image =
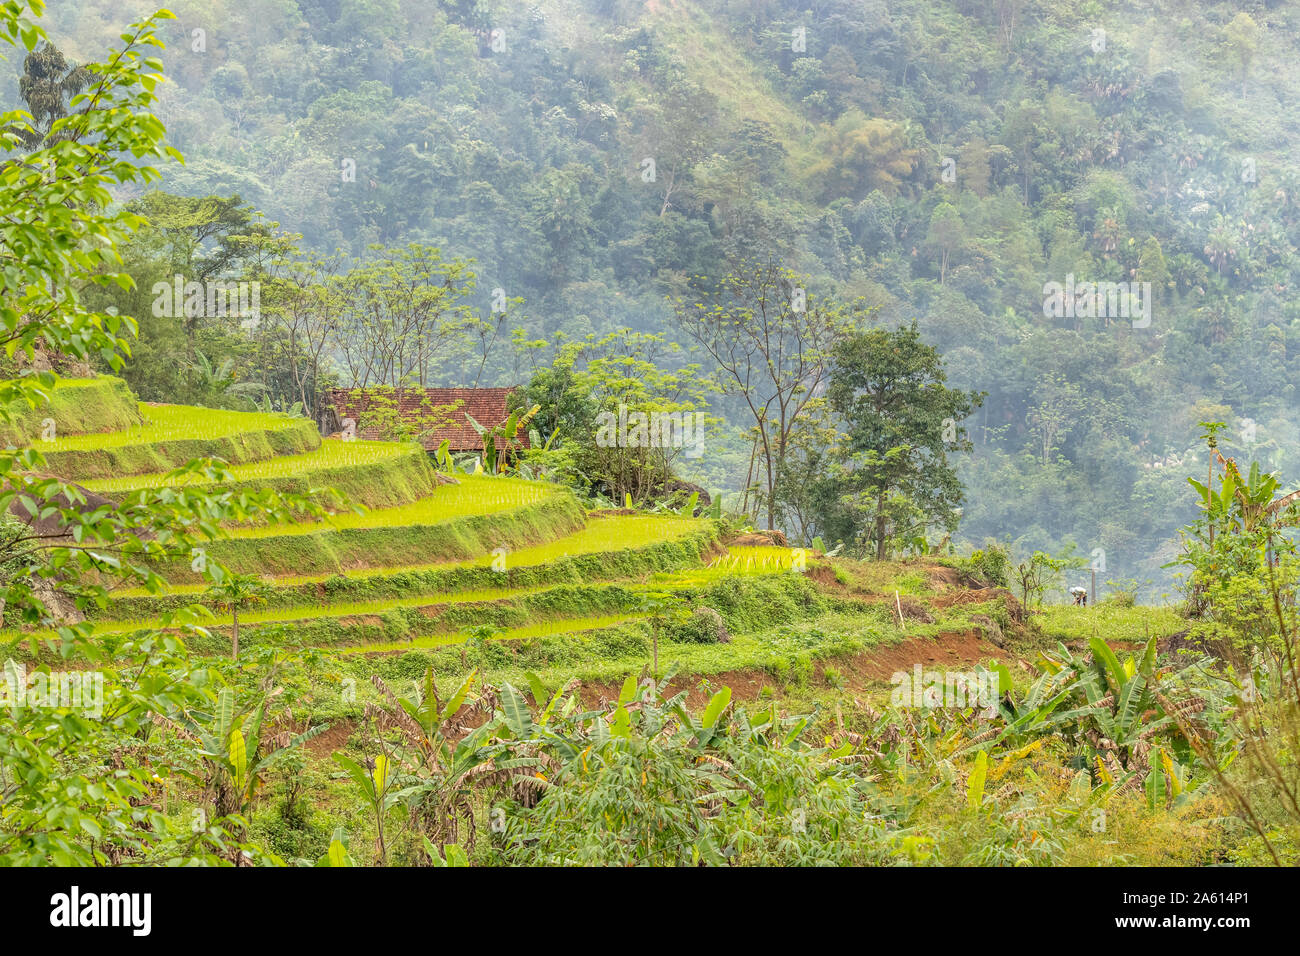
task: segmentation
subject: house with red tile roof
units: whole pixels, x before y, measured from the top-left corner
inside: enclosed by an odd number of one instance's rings
[[[508,399],[517,387],[491,388],[388,388],[330,389],[329,398],[339,422],[350,419],[356,423],[356,437],[363,439],[391,438],[395,426],[407,432],[428,451],[435,452],[445,439],[452,453],[483,452],[483,441],[469,420],[470,416],[486,429],[503,424],[509,416],[507,409]],[[529,447],[526,431],[515,437],[520,446]]]

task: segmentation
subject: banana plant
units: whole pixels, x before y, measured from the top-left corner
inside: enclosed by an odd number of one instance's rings
[[[465,850],[458,845],[453,843],[444,845],[441,854],[433,843],[426,837],[422,835],[425,851],[434,867],[443,867],[468,868],[470,864]]]
[[[450,451],[450,445],[449,440],[444,439],[439,445],[435,453],[435,459],[441,469],[448,475],[455,475],[458,471],[455,461]]]
[[[518,410],[510,415],[504,423],[489,428],[480,424],[466,411],[464,415],[483,442],[483,457],[485,469],[489,474],[497,474],[505,471],[509,453],[516,442],[519,430],[525,428],[540,410],[541,406],[535,403],[525,414]]]
[[[205,782],[215,795],[215,811],[218,816],[246,814],[254,800],[267,772],[295,748],[324,732],[329,725],[319,725],[299,734],[280,733],[268,738],[263,733],[266,712],[269,702],[280,693],[276,690],[265,695],[254,705],[238,709],[234,692],[227,687],[219,693],[212,714],[191,714],[188,721],[197,743],[197,749],[207,769]]]
[[[377,850],[379,866],[387,863],[387,850],[384,824],[387,813],[396,802],[391,789],[397,770],[386,754],[382,753],[367,759],[365,766],[342,753],[334,753],[333,758],[344,769],[354,782],[375,819],[377,836]]]
[[[455,736],[465,730],[462,716],[470,701],[470,695],[478,672],[473,670],[444,701],[439,697],[432,667],[428,667],[413,696],[396,695],[378,675],[371,681],[388,702],[381,725],[397,729],[403,737],[391,790],[391,803],[406,805],[426,840],[431,833],[436,842],[474,844],[474,811],[469,784],[475,775],[497,758],[501,748],[490,741],[490,724],[474,729],[453,744]],[[441,865],[441,858],[436,862],[430,854],[432,865]]]
[[[1021,702],[1007,697],[1009,722],[990,745],[1045,735],[1062,735],[1084,749],[1090,771],[1102,784],[1118,794],[1144,787],[1150,802],[1164,801],[1169,792],[1183,793],[1197,764],[1215,763],[1219,770],[1231,763],[1237,751],[1224,726],[1224,696],[1217,687],[1224,682],[1210,673],[1203,661],[1175,673],[1157,666],[1155,637],[1149,640],[1139,653],[1121,659],[1103,640],[1094,637],[1089,643],[1090,659],[1079,658],[1061,644],[1055,654],[1044,654],[1038,663],[1043,673]],[[1153,769],[1165,782],[1150,781]]]
[[[683,728],[694,735],[697,746],[702,748],[711,744],[723,729],[721,718],[731,703],[732,695],[731,688],[725,686],[712,696],[698,720],[686,709],[684,695],[679,695],[680,700],[675,698],[672,709],[677,715]]]
[[[318,859],[315,866],[320,867],[352,867],[356,865],[346,846],[346,834],[342,827],[338,827],[334,831],[325,855]]]

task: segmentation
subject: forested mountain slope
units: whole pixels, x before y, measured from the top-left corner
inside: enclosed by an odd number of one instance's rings
[[[534,4],[381,0],[178,2],[168,33],[163,119],[189,163],[168,173],[163,188],[186,195],[236,194],[319,250],[418,240],[475,260],[483,308],[493,288],[523,299],[529,337],[579,336],[624,327],[673,333],[666,296],[692,297],[745,257],[777,258],[843,297],[863,296],[881,324],[916,321],[924,337],[944,349],[954,384],[989,393],[970,427],[976,448],[961,466],[968,493],[963,536],[1010,538],[1021,548],[1104,550],[1107,577],[1160,578],[1175,529],[1194,513],[1184,475],[1205,470],[1198,421],[1229,421],[1223,450],[1295,475],[1300,449],[1294,385],[1300,360],[1296,302],[1300,177],[1290,159],[1297,144],[1297,7],[1291,3],[1132,2],[1121,6],[1057,0],[831,0],[823,3],[546,0]],[[1149,320],[1044,316],[1045,286],[1074,281],[1151,283]],[[87,60],[148,4],[138,0],[52,3],[52,34],[70,59]],[[17,102],[16,64],[3,72],[6,102]]]

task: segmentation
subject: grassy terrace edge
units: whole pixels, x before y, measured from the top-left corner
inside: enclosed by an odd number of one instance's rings
[[[718,545],[718,530],[712,522],[701,522],[701,526],[673,540],[658,541],[638,547],[565,556],[537,564],[512,566],[501,572],[485,565],[419,568],[354,576],[339,574],[320,580],[272,588],[261,608],[288,607],[326,601],[358,602],[400,598],[416,594],[434,595],[495,589],[510,590],[538,589],[561,584],[585,584],[594,581],[609,581],[677,570],[698,564],[702,555]],[[201,602],[201,594],[192,591],[178,594],[119,596],[96,619],[146,619]]]
[[[277,457],[305,454],[319,448],[321,440],[315,424],[307,419],[294,419],[287,416],[214,411],[212,415],[234,424],[243,418],[242,426],[223,433],[187,436],[159,440],[150,437],[151,423],[135,426],[125,432],[106,433],[120,440],[99,445],[95,440],[99,435],[82,435],[52,443],[37,441],[32,446],[42,453],[52,473],[80,481],[89,481],[172,470],[195,458],[220,458],[233,465],[255,462]],[[147,419],[155,408],[142,404],[141,417]],[[130,437],[132,432],[139,433],[136,441],[120,441],[123,433]],[[60,443],[74,446],[60,448]]]
[[[417,525],[334,528],[327,526],[311,531],[260,537],[232,537],[212,542],[205,550],[236,572],[275,575],[341,574],[347,571],[382,568],[403,563],[412,554],[435,554],[449,562],[469,559],[501,547],[515,549],[576,532],[583,527],[586,513],[573,495],[556,493],[538,503],[491,514],[453,518],[441,523]],[[159,570],[170,581],[181,585],[201,578],[186,561]]]
[[[420,445],[371,442],[334,442],[323,442],[316,450],[299,455],[237,465],[231,468],[232,480],[215,484],[193,483],[193,487],[236,491],[268,489],[284,494],[306,495],[329,488],[336,490],[352,503],[371,508],[386,508],[410,503],[430,493],[435,486],[434,470]],[[125,500],[139,490],[175,487],[163,474],[153,473],[116,479],[95,479],[84,483],[87,488],[115,500]],[[285,474],[269,474],[272,464],[278,469],[294,469]],[[355,461],[347,461],[349,446],[357,448]]]
[[[107,374],[87,379],[59,378],[50,394],[50,403],[36,410],[22,405],[10,406],[11,422],[0,422],[0,447],[12,445],[20,447],[28,445],[40,437],[43,421],[50,418],[55,422],[55,435],[87,434],[123,430],[140,424],[139,404],[124,380]]]

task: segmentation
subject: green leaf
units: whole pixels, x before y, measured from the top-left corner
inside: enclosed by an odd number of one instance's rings
[[[526,739],[531,735],[533,726],[531,714],[523,695],[508,682],[503,682],[501,689],[501,700],[502,710],[508,726],[517,739]]]
[[[1126,680],[1123,668],[1115,654],[1100,637],[1092,637],[1089,641],[1089,646],[1095,659],[1103,665],[1104,672],[1111,691],[1118,696]]]
[[[988,760],[987,753],[982,750],[977,753],[975,760],[975,765],[971,772],[967,786],[967,806],[972,809],[977,809],[982,806],[987,772]]]
[[[224,738],[230,727],[233,720],[234,704],[234,692],[227,687],[221,691],[218,697],[215,719],[215,732],[218,737]]]
[[[1165,803],[1166,795],[1166,783],[1161,759],[1162,747],[1153,747],[1148,754],[1149,772],[1145,781],[1145,787],[1149,808],[1153,810],[1163,809]]]
[[[637,690],[637,678],[633,675],[628,675],[622,686],[618,700],[618,703],[623,704],[630,702],[635,699]]]
[[[526,671],[524,676],[528,683],[536,706],[540,708],[544,707],[550,696],[541,681],[535,673],[531,671]]]
[[[630,715],[626,708],[620,703],[614,711],[614,719],[611,725],[610,730],[611,736],[621,739],[627,739],[631,737],[630,728]]]
[[[375,803],[376,797],[372,780],[366,769],[354,760],[340,753],[335,753],[332,758],[348,772],[361,789],[363,794],[371,803]]]
[[[229,747],[229,760],[233,770],[235,787],[241,794],[245,792],[247,767],[247,755],[243,733],[236,727],[231,733]]]
[[[327,852],[326,858],[330,867],[353,867],[353,862],[346,849],[343,839],[344,831],[340,828],[336,828]]]
[[[470,673],[448,701],[443,710],[443,720],[452,719],[459,711],[470,691],[477,674],[477,668]]]
[[[732,692],[730,687],[724,687],[712,696],[702,716],[702,726],[709,729],[713,729],[731,701]]]
[[[466,852],[458,844],[445,844],[444,848],[447,866],[452,867],[469,867],[469,861]]]
[[[385,755],[379,753],[374,760],[374,769],[372,775],[372,782],[376,799],[382,799],[386,791],[389,780],[389,761]]]

